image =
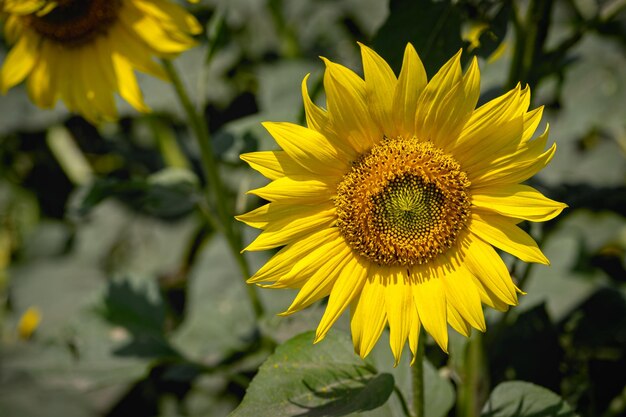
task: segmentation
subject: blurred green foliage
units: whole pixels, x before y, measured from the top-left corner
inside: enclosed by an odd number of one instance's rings
[[[140,80],[153,115],[139,115],[120,102],[122,120],[96,128],[60,107],[46,112],[31,106],[23,88],[14,89],[0,99],[0,415],[9,417],[138,416],[225,416],[241,404],[233,416],[325,415],[402,416],[411,389],[407,354],[395,369],[384,336],[365,363],[353,355],[345,335],[338,330],[313,350],[310,333],[291,338],[315,327],[322,313],[319,307],[285,319],[274,316],[288,306],[293,294],[287,290],[261,292],[266,314],[259,324],[246,300],[242,279],[224,241],[202,215],[200,157],[169,84],[145,77]],[[266,120],[303,122],[300,83],[306,73],[312,73],[309,88],[322,103],[320,54],[360,71],[357,40],[371,45],[398,70],[405,42],[412,41],[430,74],[461,47],[465,58],[478,54],[482,72],[482,103],[520,82],[531,84],[534,106],[546,105],[546,118],[559,148],[553,163],[533,180],[533,185],[552,198],[568,203],[570,208],[556,220],[529,228],[553,263],[551,267],[525,266],[507,259],[515,277],[527,293],[510,313],[488,312],[488,332],[469,341],[452,334],[450,357],[428,342],[426,369],[427,412],[429,416],[461,415],[506,416],[574,416],[617,416],[626,414],[626,4],[623,0],[432,1],[389,0],[287,1],[240,0],[186,5],[208,27],[198,47],[174,61],[208,122],[230,201],[239,213],[260,203],[242,192],[263,181],[240,162],[238,153],[276,146],[259,124]],[[288,359],[295,352],[325,356],[315,363],[325,371],[310,381],[302,374],[276,371],[273,366],[295,366]],[[20,338],[17,328],[23,313],[32,306],[41,310],[42,322],[29,338]],[[454,399],[464,380],[475,403],[470,407]],[[286,403],[278,384],[287,384],[303,401]],[[247,254],[253,271],[267,259],[267,254]],[[263,415],[262,400],[281,408]]]

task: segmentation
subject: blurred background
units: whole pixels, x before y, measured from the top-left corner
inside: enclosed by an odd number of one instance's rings
[[[224,241],[198,212],[203,184],[198,151],[187,127],[184,115],[170,84],[146,76],[139,79],[152,114],[142,116],[120,101],[120,122],[94,126],[59,106],[48,112],[32,106],[23,87],[15,88],[0,99],[0,416],[15,417],[225,416],[239,404],[258,368],[277,344],[303,331],[314,329],[324,309],[318,306],[286,319],[274,316],[288,307],[294,293],[286,289],[259,292],[267,313],[259,324],[245,298],[245,286]],[[531,184],[553,199],[566,202],[570,207],[554,221],[527,226],[553,264],[549,267],[523,265],[506,258],[525,295],[520,305],[506,314],[488,311],[488,330],[481,342],[479,397],[503,380],[517,379],[536,383],[557,392],[583,416],[617,416],[626,414],[626,0],[435,1],[423,0],[207,0],[185,5],[207,28],[197,46],[174,61],[208,122],[229,198],[239,214],[262,203],[243,192],[265,182],[238,159],[240,153],[277,147],[259,123],[266,120],[304,123],[300,82],[310,72],[309,90],[317,102],[324,104],[321,55],[362,73],[357,40],[373,47],[398,73],[406,41],[414,44],[430,75],[461,47],[465,63],[473,54],[480,57],[482,103],[521,83],[531,85],[534,107],[546,105],[542,127],[549,122],[557,153],[551,164],[534,178]],[[453,335],[450,358],[428,341],[427,353],[446,405],[436,415],[454,415],[455,376],[466,354],[466,339]],[[370,361],[394,374],[401,390],[409,391],[408,355],[395,370],[386,341],[381,339]],[[397,416],[399,407],[394,396],[384,407],[360,415]],[[254,272],[271,254],[247,254]],[[10,47],[1,40],[0,61]],[[245,228],[246,242],[256,233]]]

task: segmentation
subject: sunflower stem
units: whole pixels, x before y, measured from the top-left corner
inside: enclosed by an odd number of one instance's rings
[[[482,401],[483,376],[482,371],[483,367],[482,346],[483,333],[474,333],[468,341],[466,348],[463,373],[463,378],[461,386],[459,390],[457,405],[457,417],[474,417],[479,415]]]
[[[207,124],[203,118],[196,112],[187,92],[172,62],[168,60],[162,60],[163,65],[187,116],[189,123],[201,152],[202,167],[205,175],[206,181],[205,193],[208,206],[215,209],[219,222],[215,224],[227,239],[229,247],[236,261],[242,275],[246,279],[251,275],[247,261],[241,252],[242,240],[238,229],[234,227],[233,216],[227,205],[225,190],[219,174]],[[247,294],[256,318],[260,318],[265,312],[253,286],[246,285]]]
[[[424,398],[425,400],[424,391],[424,369],[423,365],[424,355],[424,340],[425,336],[424,332],[420,331],[417,348],[415,354],[414,362],[411,367],[412,375],[413,401],[413,417],[424,417],[425,415]]]

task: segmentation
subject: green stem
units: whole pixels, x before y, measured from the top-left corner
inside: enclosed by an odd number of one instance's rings
[[[226,238],[230,249],[236,261],[242,275],[247,279],[251,274],[246,259],[240,251],[242,242],[238,229],[234,227],[233,218],[226,204],[225,191],[218,172],[216,160],[211,143],[209,131],[206,123],[196,112],[192,103],[173,64],[167,60],[162,60],[163,66],[167,73],[187,116],[188,120],[201,152],[202,165],[207,183],[205,191],[207,202],[210,207],[215,207],[219,221],[216,225]],[[246,290],[256,318],[262,317],[264,311],[254,287],[246,285]]]
[[[394,391],[397,396],[403,411],[404,415],[407,417],[411,417],[411,414],[404,396],[401,391],[396,384],[395,386],[394,384]]]
[[[413,412],[414,417],[425,417],[424,396],[424,370],[423,366],[424,352],[424,342],[425,334],[421,330],[418,340],[418,344],[413,365],[411,366],[412,374],[413,400]]]
[[[479,415],[481,402],[481,382],[482,358],[482,333],[475,333],[469,340],[467,344],[461,386],[459,390],[457,412],[457,416],[462,417],[474,417]]]

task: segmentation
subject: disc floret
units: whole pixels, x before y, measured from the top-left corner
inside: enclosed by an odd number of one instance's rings
[[[400,137],[392,139],[386,138],[355,161],[338,186],[335,202],[338,218],[338,226],[349,245],[359,254],[380,265],[408,266],[425,263],[448,250],[455,243],[457,235],[465,227],[470,211],[469,180],[456,160],[428,142],[420,142],[415,138],[405,139]]]

